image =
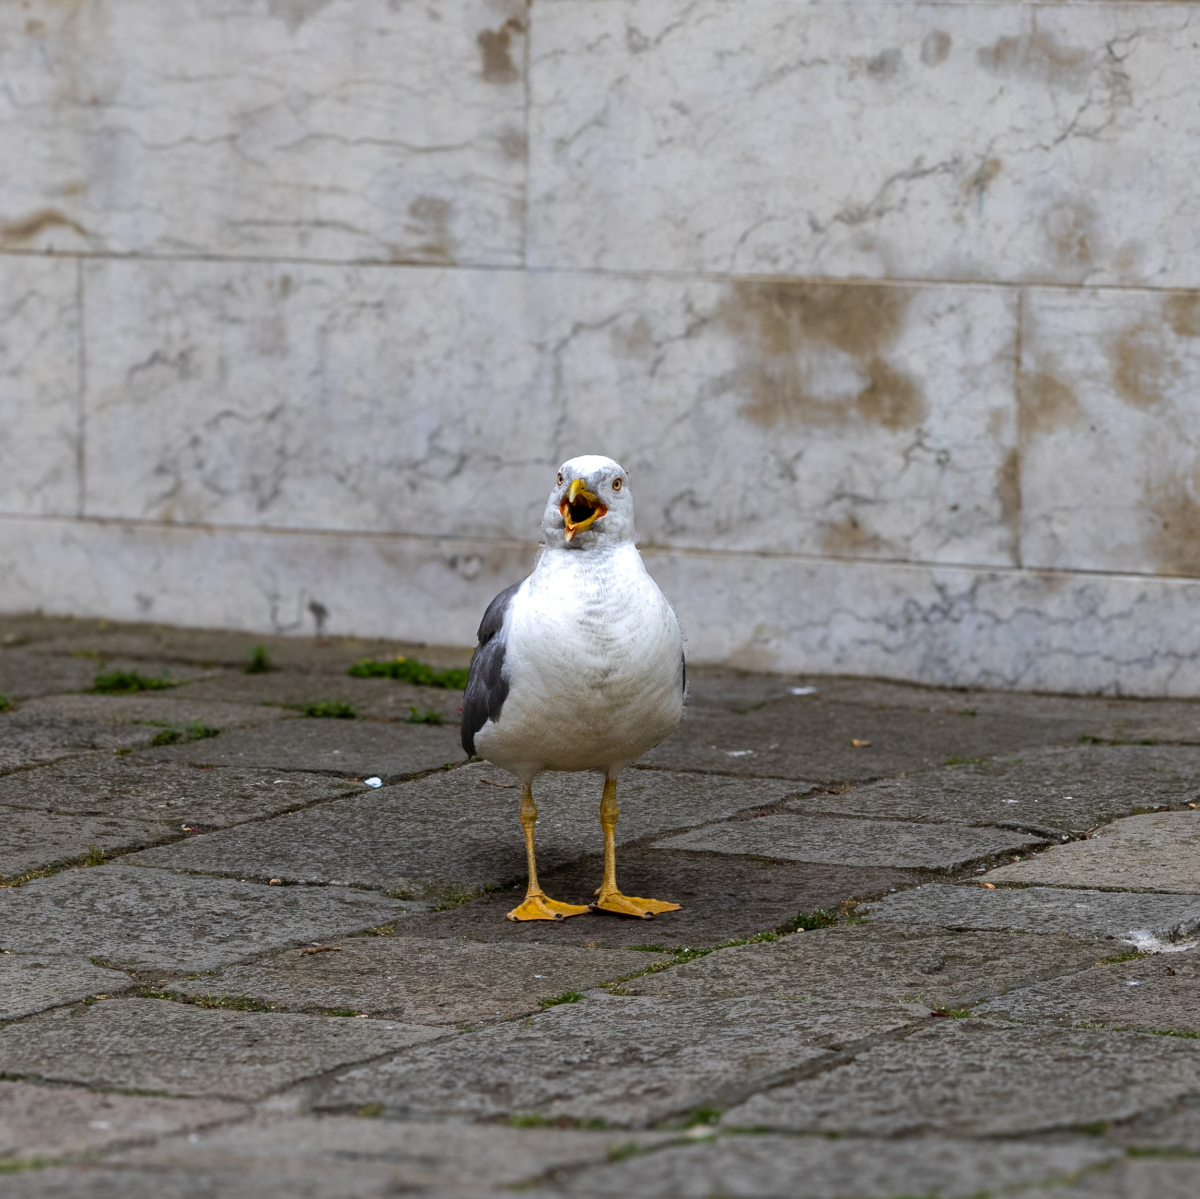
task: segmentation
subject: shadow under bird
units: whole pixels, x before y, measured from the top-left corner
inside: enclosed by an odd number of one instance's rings
[[[544,543],[532,574],[497,595],[481,621],[462,708],[462,743],[468,755],[478,755],[517,776],[522,786],[520,817],[527,849],[528,887],[524,901],[507,915],[512,921],[559,920],[595,909],[644,918],[680,908],[678,904],[623,895],[617,886],[614,836],[618,818],[617,779],[622,770],[665,738],[681,721],[686,688],[682,638],[674,611],[647,572],[635,544],[633,500],[624,469],[610,458],[588,454],[563,463],[543,516]],[[599,772],[606,778],[600,808],[605,854],[603,882],[592,905],[563,904],[546,896],[537,881],[534,834],[537,812],[531,784],[542,771]]]

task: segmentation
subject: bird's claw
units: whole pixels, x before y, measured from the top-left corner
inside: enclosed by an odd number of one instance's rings
[[[664,901],[626,896],[617,891],[599,893],[599,899],[590,905],[592,911],[606,911],[648,920],[658,913],[681,910],[681,905]]]
[[[554,901],[543,894],[526,895],[525,899],[518,907],[507,913],[507,917],[510,921],[561,920],[568,917],[584,914],[590,910],[588,906],[574,905]]]

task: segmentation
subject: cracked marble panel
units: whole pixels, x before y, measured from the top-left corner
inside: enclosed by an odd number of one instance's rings
[[[1061,292],[1030,289],[1023,305],[1020,398],[1022,557],[1026,565],[1085,570],[1200,576],[1200,293]]]
[[[1200,134],[1200,81],[1193,50],[1200,14],[1194,5],[842,4],[566,0],[538,6],[531,44],[530,183],[530,261],[543,266],[709,271],[762,275],[816,275],[1196,286],[1200,241],[1200,198],[1192,184],[1191,148]]]
[[[390,0],[270,0],[222,6],[188,0],[168,5],[146,0],[66,5],[50,0],[0,6],[0,161],[22,163],[21,171],[7,173],[0,202],[0,248],[74,250],[125,253],[293,256],[338,260],[517,263],[521,258],[525,163],[524,4],[519,0],[440,0],[437,5]]]
[[[922,566],[646,550],[646,565],[677,609],[693,663],[721,662],[741,668],[899,678],[933,684],[1004,689],[1179,697],[1200,695],[1200,581]],[[327,608],[326,634],[378,635],[435,645],[473,645],[480,614],[496,592],[529,572],[534,547],[514,543],[240,531],[0,518],[0,610],[103,614],[116,619],[310,633],[313,600]]]
[[[643,540],[683,547],[1011,565],[1016,536],[1015,297],[997,290],[883,285],[688,281],[250,264],[102,262],[86,266],[89,369],[88,513],[103,516],[533,539],[558,462],[599,445],[630,470]]]
[[[78,504],[79,360],[78,266],[75,262],[0,256],[0,507],[0,512],[39,515],[75,513]]]

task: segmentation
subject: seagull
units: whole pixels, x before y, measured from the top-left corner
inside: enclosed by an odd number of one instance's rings
[[[464,694],[461,730],[463,748],[514,774],[521,782],[520,818],[527,846],[528,884],[524,901],[507,915],[513,921],[560,920],[596,909],[645,919],[682,905],[623,895],[617,886],[614,836],[618,817],[617,780],[622,770],[665,738],[681,721],[686,691],[686,674],[681,633],[674,611],[648,573],[636,548],[632,496],[626,472],[611,458],[585,454],[562,464],[542,519],[544,542],[531,575],[496,595],[483,616]],[[532,791],[534,778],[544,771],[602,772],[605,780],[599,814],[604,838],[604,875],[595,903],[585,906],[557,902],[547,896],[538,885],[534,841],[537,810]]]

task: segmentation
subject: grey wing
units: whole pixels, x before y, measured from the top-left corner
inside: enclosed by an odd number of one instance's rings
[[[503,670],[506,648],[502,631],[507,611],[515,594],[522,584],[517,582],[498,594],[488,606],[478,630],[478,644],[471,661],[462,709],[461,738],[463,747],[468,756],[475,755],[474,736],[489,719],[498,719],[509,689]]]

